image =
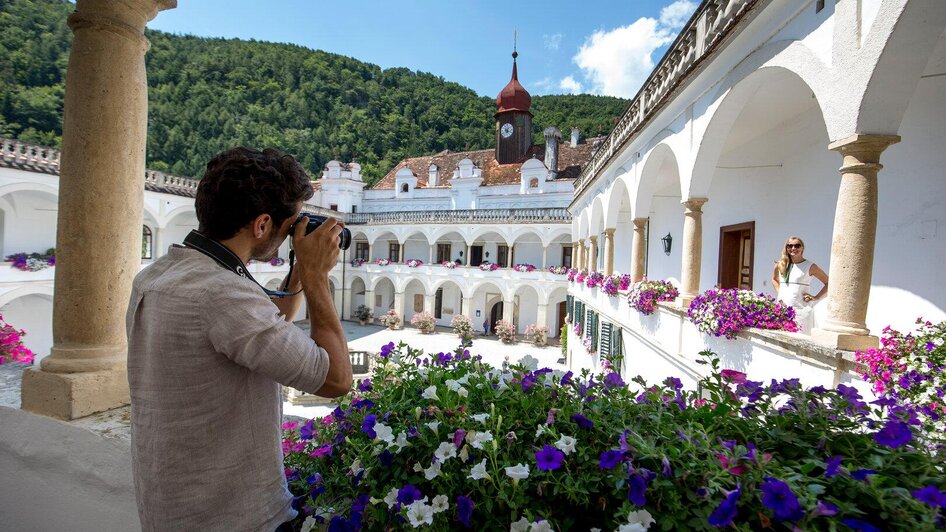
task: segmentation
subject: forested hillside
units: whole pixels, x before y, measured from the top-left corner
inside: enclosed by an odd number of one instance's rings
[[[147,31],[152,47],[148,54],[149,108],[148,167],[187,176],[199,176],[209,156],[230,145],[276,146],[296,155],[314,175],[331,159],[358,160],[369,183],[377,179],[402,158],[441,151],[485,148],[493,145],[495,100],[433,75],[402,68],[387,69],[338,55],[292,45],[250,41],[199,38]],[[0,5],[0,135],[57,146],[61,137],[64,82],[71,36],[65,20],[74,7],[64,0],[4,0]],[[533,98],[535,139],[541,142],[541,130],[551,124],[561,128],[566,139],[571,125],[581,127],[583,137],[607,133],[628,102],[619,98],[584,96],[537,96]],[[497,94],[509,79],[496,79]]]

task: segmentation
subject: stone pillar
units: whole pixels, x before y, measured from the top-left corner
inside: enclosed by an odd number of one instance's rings
[[[514,321],[514,300],[503,300],[503,315],[502,319],[511,323],[515,322]]]
[[[435,295],[428,295],[424,294],[424,311],[429,313],[433,315],[434,311],[435,301]]]
[[[369,241],[368,246],[367,252],[367,256],[366,258],[369,263],[373,260],[372,257],[372,245]]]
[[[470,250],[470,246],[466,244],[466,252],[465,250],[466,257],[465,264],[467,267],[471,266],[471,260],[470,256],[471,256]]]
[[[842,154],[841,179],[836,210],[831,252],[828,294],[828,315],[823,327],[812,332],[813,340],[820,344],[844,350],[854,350],[878,347],[878,337],[870,335],[865,323],[871,285],[877,221],[878,187],[877,175],[882,166],[879,162],[881,153],[889,146],[900,141],[900,137],[893,135],[865,135],[859,134],[830,144],[829,148]]]
[[[164,247],[164,234],[165,228],[156,226],[153,231],[153,239],[152,246],[153,244],[152,257],[154,261],[165,255],[167,251]]]
[[[590,250],[589,271],[592,272],[597,272],[598,254],[598,236],[596,235],[590,237],[590,241],[589,246]]]
[[[576,269],[580,270],[586,268],[584,257],[584,239],[579,239],[576,249],[576,258],[575,262],[576,266]]]
[[[371,314],[371,321],[373,321],[375,314],[375,294],[373,290],[366,289],[364,296],[364,305],[370,310]]]
[[[547,258],[548,246],[543,246],[542,267],[543,271],[547,270],[548,266],[547,262]]]
[[[435,254],[434,256],[435,250],[435,245],[431,246],[429,246],[429,257],[428,264],[433,264],[434,262]]]
[[[548,303],[539,303],[537,306],[536,326],[547,326],[547,315]],[[551,337],[555,331],[550,331],[548,336]]]
[[[343,288],[341,291],[341,300],[342,312],[339,314],[343,320],[347,320],[351,319],[352,310],[352,300],[351,287],[347,288]]]
[[[646,252],[645,245],[645,229],[648,222],[648,218],[633,218],[634,230],[632,244],[632,252],[631,275],[633,282],[639,282],[644,278],[645,272],[645,256]]]
[[[393,309],[398,315],[401,319],[403,324],[405,315],[404,310],[404,295],[403,291],[399,292],[396,291],[394,295],[393,305]]]
[[[342,300],[343,294],[343,290],[336,288],[333,294],[333,302],[337,316],[342,317],[343,313],[343,304]]]
[[[692,198],[681,202],[685,207],[685,216],[683,232],[683,249],[680,304],[686,308],[699,293],[702,243],[702,206],[709,200],[706,198]]]
[[[605,228],[604,255],[604,272],[606,276],[611,276],[613,273],[614,251],[614,238],[613,240],[615,229],[613,228]]]
[[[461,306],[460,313],[464,315],[470,319],[473,325],[475,331],[481,324],[476,323],[474,320],[474,316],[472,310],[472,298],[470,298],[461,293],[460,296],[460,300]]]
[[[22,409],[61,419],[78,418],[129,403],[125,319],[133,278],[140,266],[147,122],[147,84],[144,56],[150,45],[144,35],[145,24],[161,10],[177,6],[175,0],[129,0],[114,2],[101,0],[79,0],[68,22],[74,34],[66,76],[58,214],[52,351],[38,367],[25,370],[22,382]]]

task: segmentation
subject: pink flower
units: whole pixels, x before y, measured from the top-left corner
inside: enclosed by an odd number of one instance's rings
[[[724,381],[731,382],[738,384],[744,384],[747,380],[747,375],[744,373],[735,370],[725,369],[720,371],[720,374]]]

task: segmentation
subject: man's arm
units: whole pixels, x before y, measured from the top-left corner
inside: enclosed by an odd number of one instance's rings
[[[284,317],[287,321],[291,321],[298,313],[301,307],[303,298],[302,291],[302,283],[298,280],[297,270],[294,269],[288,283],[284,283],[280,286],[286,286],[285,291],[295,295],[278,298],[273,298],[272,301],[278,309],[280,315]]]
[[[293,244],[298,260],[297,264],[308,307],[309,314],[311,338],[329,354],[329,369],[323,386],[317,391],[318,395],[326,397],[339,397],[349,392],[353,382],[352,370],[349,356],[346,336],[334,308],[333,297],[329,288],[328,272],[335,266],[339,252],[338,244],[342,226],[336,220],[329,218],[310,234],[305,235],[306,223],[297,224],[296,233],[293,237]]]

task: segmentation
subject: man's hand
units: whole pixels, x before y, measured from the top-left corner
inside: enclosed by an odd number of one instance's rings
[[[303,275],[303,285],[314,277],[327,278],[328,272],[336,265],[338,256],[340,252],[339,245],[340,234],[344,225],[334,218],[329,218],[313,231],[307,235],[305,233],[309,218],[304,216],[296,225],[292,240],[298,263]]]

